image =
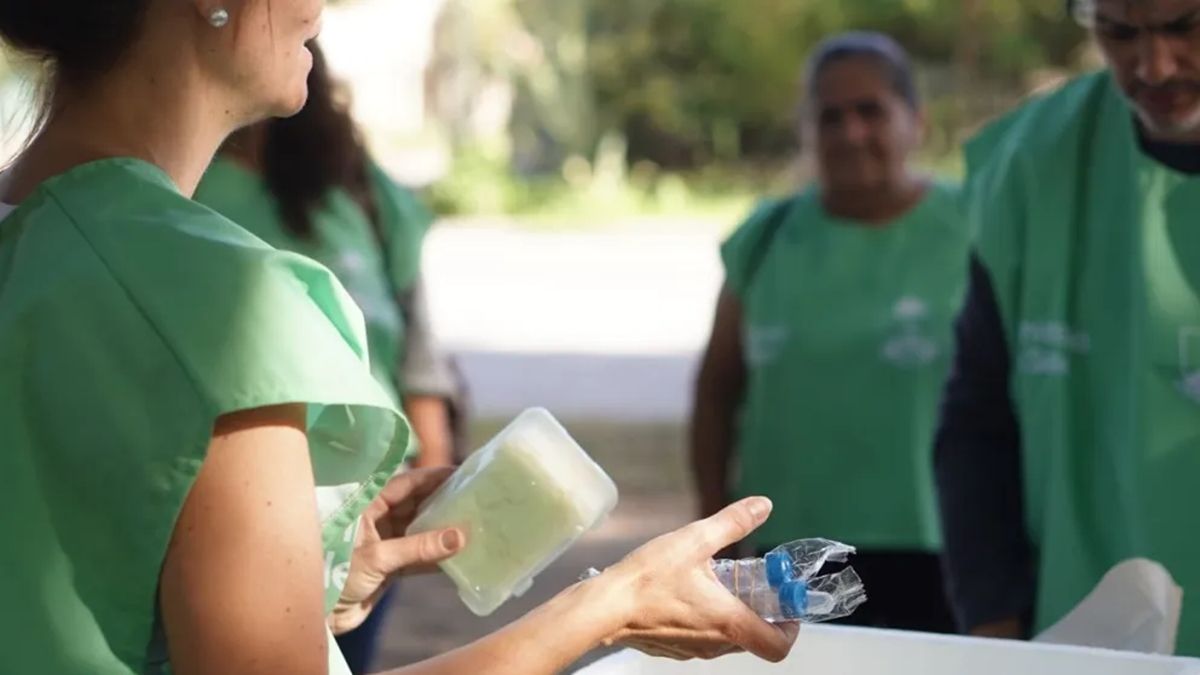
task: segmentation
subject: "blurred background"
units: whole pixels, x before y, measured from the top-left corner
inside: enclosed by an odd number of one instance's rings
[[[696,358],[704,342],[722,276],[716,246],[759,197],[793,190],[811,174],[794,133],[802,62],[823,36],[851,29],[881,30],[897,38],[917,59],[931,128],[922,163],[950,178],[962,171],[957,146],[981,122],[1031,93],[1095,64],[1082,30],[1066,18],[1060,3],[1033,0],[344,0],[331,4],[322,41],[334,71],[348,84],[357,118],[376,157],[398,180],[417,189],[440,218],[426,245],[424,260],[435,331],[457,358],[470,390],[472,435],[478,445],[524,407],[543,404],[563,420],[622,488],[622,505],[612,520],[541,577],[532,592],[485,621],[469,615],[443,579],[404,580],[378,667],[397,665],[450,649],[494,628],[565,586],[589,566],[604,566],[641,541],[689,519],[695,510],[688,487],[683,436]],[[19,149],[33,96],[15,63],[0,65],[0,166]]]
[[[956,144],[982,120],[1031,92],[1094,63],[1081,30],[1066,18],[1061,3],[1032,0],[850,0],[840,3],[811,0],[608,0],[334,0],[322,39],[335,70],[351,85],[356,114],[377,155],[400,180],[425,188],[438,213],[556,230],[621,226],[662,215],[675,220],[734,220],[763,189],[786,189],[805,174],[793,133],[801,61],[823,36],[851,29],[877,29],[899,40],[918,60],[931,123],[926,163],[946,175],[959,171]],[[0,150],[6,158],[22,135],[14,133],[26,93],[11,78],[0,92],[5,132]]]

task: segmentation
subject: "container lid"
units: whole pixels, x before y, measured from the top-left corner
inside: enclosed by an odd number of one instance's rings
[[[779,601],[782,614],[785,618],[794,620],[799,619],[807,613],[808,607],[808,584],[804,581],[791,581],[783,584],[779,590]]]
[[[767,579],[771,588],[778,590],[786,583],[795,579],[795,570],[791,556],[786,551],[780,550],[768,552],[764,557]]]

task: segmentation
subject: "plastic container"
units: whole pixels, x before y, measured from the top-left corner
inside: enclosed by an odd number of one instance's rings
[[[413,534],[455,525],[465,533],[467,541],[463,550],[440,566],[454,582],[464,603],[475,614],[487,617],[511,597],[523,595],[532,585],[534,578],[588,531],[598,526],[618,503],[618,491],[612,480],[585,452],[547,410],[538,408],[525,411],[479,451],[475,452],[427,502],[407,532]]]

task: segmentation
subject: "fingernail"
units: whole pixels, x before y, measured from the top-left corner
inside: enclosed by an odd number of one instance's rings
[[[440,542],[445,549],[449,551],[457,551],[461,546],[461,538],[459,532],[456,530],[448,530],[443,532],[440,538]]]
[[[750,500],[748,507],[750,512],[756,519],[761,520],[765,519],[770,513],[773,507],[772,501],[764,497],[758,497]]]

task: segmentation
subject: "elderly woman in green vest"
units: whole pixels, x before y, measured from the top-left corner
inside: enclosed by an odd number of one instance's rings
[[[952,600],[963,628],[980,635],[1019,637],[1035,634],[1069,613],[1116,564],[1138,556],[1159,561],[1185,590],[1178,651],[1200,656],[1200,609],[1191,603],[1200,592],[1200,543],[1195,495],[1200,481],[1200,169],[1200,0],[1084,0],[1073,5],[1104,57],[1107,69],[1077,79],[999,120],[968,145],[968,215],[976,231],[969,288],[959,330],[955,374],[948,385],[936,450],[937,475]]]
[[[414,195],[393,183],[367,155],[341,90],[336,86],[319,45],[312,41],[313,65],[308,78],[308,100],[303,110],[293,117],[258,123],[234,134],[205,174],[193,198],[255,234],[274,247],[299,252],[331,270],[363,312],[372,372],[397,405],[401,405],[417,436],[415,467],[434,467],[452,464],[448,403],[453,396],[454,381],[434,345],[418,279],[422,242],[432,217]],[[366,673],[394,593],[387,593],[361,628],[339,637],[339,644],[353,673]]]
[[[945,632],[954,628],[944,597],[938,558],[940,547],[929,457],[939,393],[950,362],[952,322],[964,285],[967,236],[954,187],[929,179],[910,165],[923,136],[923,118],[908,57],[890,38],[876,34],[853,33],[830,38],[810,58],[802,134],[815,150],[818,182],[787,198],[764,202],[721,248],[727,276],[698,381],[692,429],[692,453],[703,512],[714,513],[737,495],[763,493],[775,500],[777,516],[750,540],[760,552],[801,536],[826,536],[858,546],[854,566],[863,578],[871,600],[851,619],[860,624]]]
[[[136,673],[340,675],[349,672],[331,636],[361,625],[392,576],[444,560],[467,542],[456,528],[404,537],[418,505],[449,476],[447,469],[413,470],[393,478],[409,447],[411,432],[391,393],[371,372],[363,314],[328,269],[304,255],[278,249],[190,197],[219,147],[232,131],[270,117],[292,115],[304,107],[312,55],[305,47],[319,30],[322,0],[40,0],[0,3],[0,40],[47,67],[45,108],[35,137],[0,178],[0,474],[7,480],[0,517],[0,596],[7,604],[0,616],[0,672],[69,675],[132,675]],[[683,658],[746,649],[776,661],[787,655],[796,633],[768,625],[714,580],[709,555],[764,523],[772,504],[756,497],[653,542],[593,579],[576,584],[521,620],[464,648],[402,669],[405,674],[537,675],[558,672],[594,646],[619,642]]]

